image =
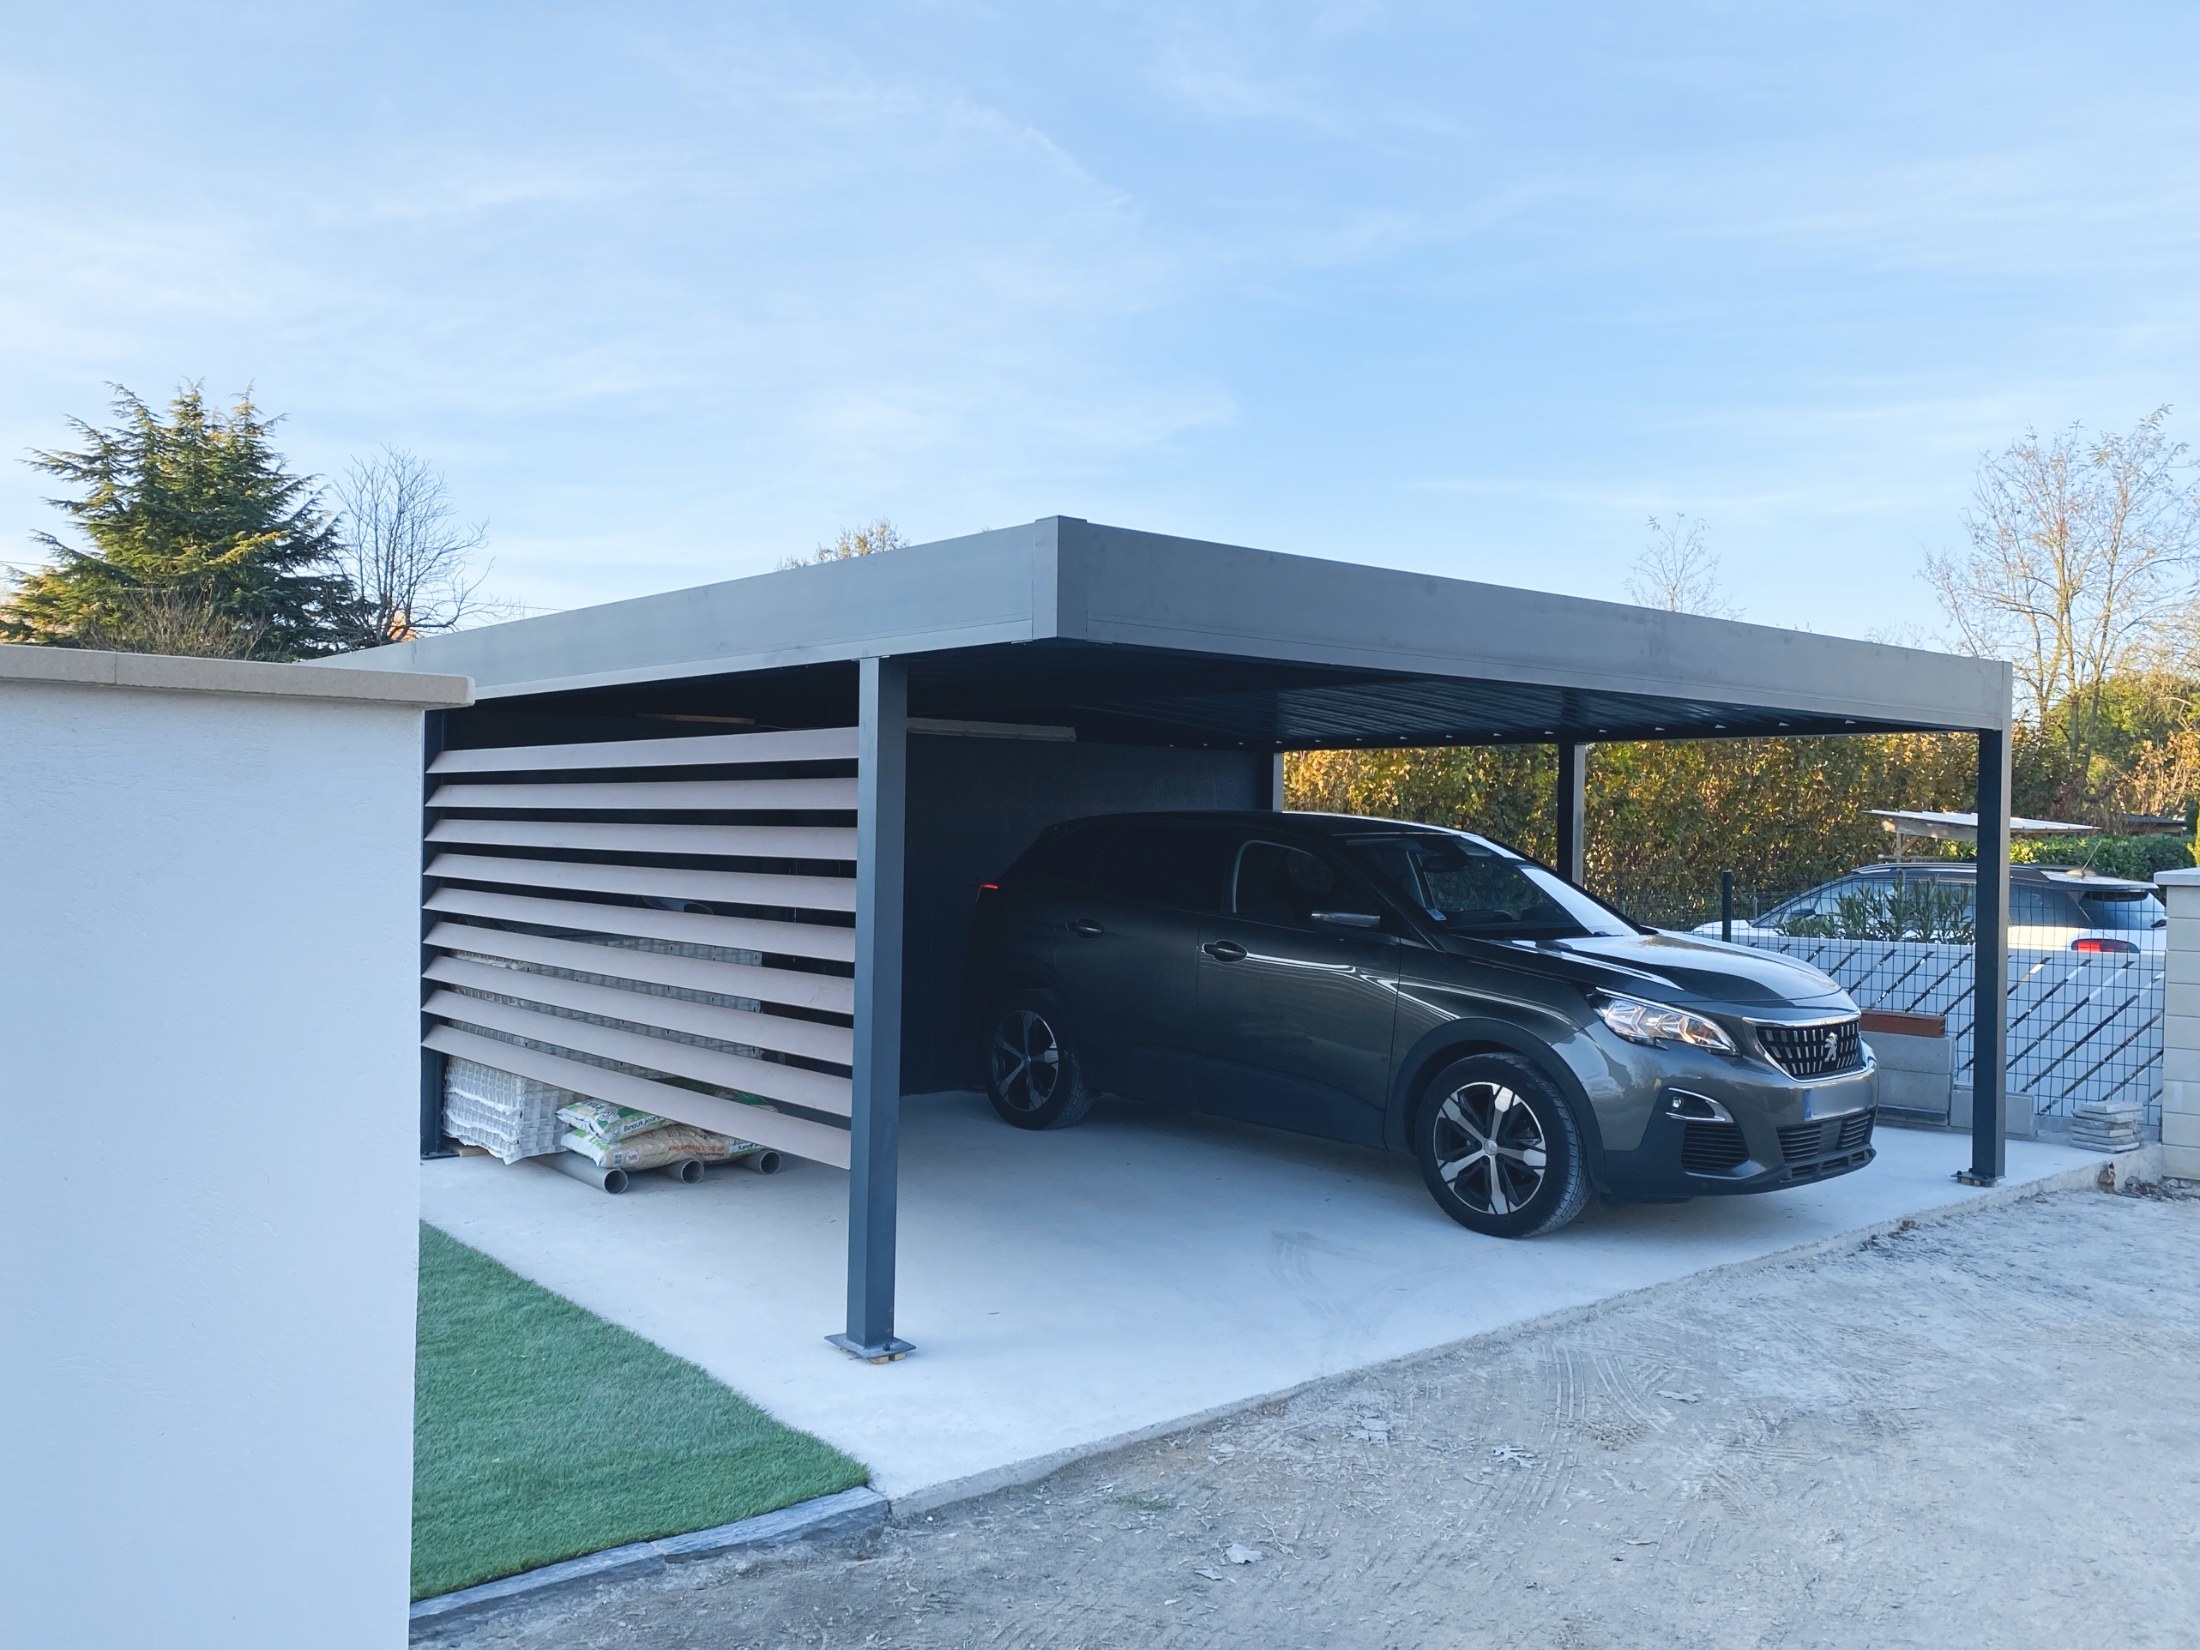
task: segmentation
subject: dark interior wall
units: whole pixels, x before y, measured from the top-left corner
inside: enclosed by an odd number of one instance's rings
[[[965,953],[978,884],[995,878],[1051,823],[1094,814],[1185,809],[1238,809],[1268,807],[1274,758],[1267,752],[1178,748],[911,734],[909,755],[904,983],[903,1088],[911,1094],[974,1087],[979,1081],[962,999]]]

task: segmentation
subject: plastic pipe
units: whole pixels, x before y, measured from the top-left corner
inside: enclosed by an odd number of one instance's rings
[[[600,1167],[582,1154],[570,1151],[562,1151],[545,1159],[549,1166],[570,1177],[594,1186],[610,1194],[622,1193],[628,1189],[629,1177],[625,1169]]]
[[[658,1166],[656,1172],[685,1184],[694,1184],[704,1179],[704,1165],[699,1159],[686,1158]]]
[[[782,1166],[781,1154],[774,1150],[765,1149],[738,1157],[733,1161],[739,1166],[756,1173],[768,1175],[779,1173]]]

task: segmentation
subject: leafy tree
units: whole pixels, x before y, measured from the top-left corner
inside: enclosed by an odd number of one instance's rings
[[[789,557],[779,562],[779,571],[880,553],[906,547],[907,542],[889,520],[881,518],[866,526],[842,529],[834,543],[820,545],[810,557]]]
[[[1884,855],[1889,838],[1867,807],[1969,808],[1975,780],[1976,742],[1961,735],[1871,735],[1863,736],[1599,744],[1590,754],[1587,781],[1587,885],[1642,920],[1669,925],[1714,915],[1719,871],[1734,870],[1742,890],[1770,898],[1802,890]],[[1555,753],[1547,746],[1300,752],[1287,761],[1287,795],[1290,807],[1409,819],[1477,831],[1549,861],[1555,851]]]
[[[249,638],[250,657],[283,659],[327,652],[351,591],[332,563],[339,541],[310,478],[290,475],[268,439],[273,425],[244,393],[225,411],[207,404],[198,383],[179,389],[163,414],[116,385],[113,428],[70,422],[85,444],[80,450],[39,451],[30,462],[73,487],[73,495],[52,499],[88,542],[79,547],[42,532],[36,538],[53,556],[48,566],[19,578],[0,616],[0,638],[94,647],[146,629],[146,614],[201,612],[222,636]]]

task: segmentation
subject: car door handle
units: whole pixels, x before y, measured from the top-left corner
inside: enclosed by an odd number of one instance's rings
[[[1099,923],[1090,919],[1081,918],[1070,921],[1067,925],[1070,931],[1082,938],[1098,937],[1105,933],[1103,926]]]
[[[1201,949],[1209,956],[1219,961],[1232,962],[1244,959],[1248,953],[1244,947],[1234,942],[1223,940],[1206,943]]]

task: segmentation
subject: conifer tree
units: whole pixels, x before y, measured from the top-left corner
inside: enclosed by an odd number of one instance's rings
[[[251,656],[283,660],[332,651],[334,623],[351,596],[336,563],[337,531],[309,477],[291,475],[269,441],[272,425],[245,393],[226,412],[208,405],[198,384],[186,383],[162,414],[122,386],[115,386],[115,426],[103,429],[71,419],[82,449],[36,452],[33,466],[68,483],[73,495],[49,500],[70,518],[86,543],[75,546],[43,532],[36,537],[53,558],[46,567],[20,577],[0,613],[0,640],[98,647],[138,630],[148,610],[195,609],[222,635],[243,637]]]

